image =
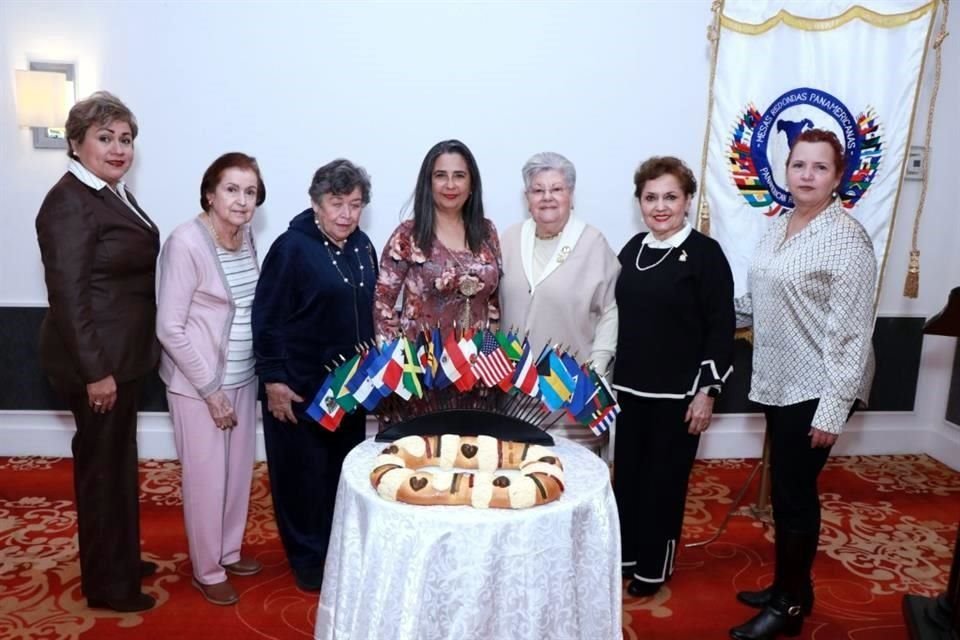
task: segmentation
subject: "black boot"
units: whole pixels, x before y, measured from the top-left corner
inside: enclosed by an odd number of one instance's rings
[[[811,535],[801,532],[791,531],[778,527],[775,539],[775,581],[771,589],[760,592],[751,592],[749,596],[761,596],[766,592],[770,593],[762,611],[744,624],[730,630],[731,637],[740,640],[772,640],[780,636],[794,637],[800,633],[805,615],[804,606],[804,594],[809,593],[809,601],[812,608],[812,590],[810,573],[813,557],[811,553]],[[817,536],[813,536],[813,549],[815,554]],[[744,601],[739,593],[738,600]],[[755,601],[760,598],[751,598]]]
[[[762,611],[745,623],[730,630],[730,636],[736,640],[772,640],[779,637],[795,637],[801,634],[804,618],[799,603],[781,595],[776,595]]]
[[[775,589],[771,586],[758,591],[741,591],[737,593],[736,598],[741,603],[753,608],[761,609],[768,605],[775,594]],[[789,534],[779,535],[779,531],[775,538],[775,571],[774,584],[781,584],[784,579],[779,575],[782,565],[780,561],[788,552],[785,548]],[[809,615],[812,609],[814,598],[812,581],[808,579],[802,585],[799,595],[799,599],[803,616]],[[809,548],[809,540],[803,550],[804,556],[804,566],[812,566],[812,555]],[[817,540],[813,539],[813,553],[815,554]]]
[[[741,603],[752,608],[758,609],[762,609],[769,604],[774,594],[774,589],[772,585],[762,590],[754,591],[741,591],[736,594],[736,599]],[[811,613],[814,601],[813,587],[812,582],[808,582],[801,592],[799,600],[801,608],[801,612],[803,616],[807,616]]]

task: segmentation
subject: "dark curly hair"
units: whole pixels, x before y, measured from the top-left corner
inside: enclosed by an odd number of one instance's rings
[[[697,182],[692,171],[678,158],[671,156],[654,156],[643,162],[636,171],[634,175],[635,197],[640,198],[646,182],[657,179],[667,174],[673,175],[677,180],[684,193],[688,196],[693,196],[697,188]]]

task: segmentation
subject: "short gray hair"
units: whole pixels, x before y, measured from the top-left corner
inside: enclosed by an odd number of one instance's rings
[[[308,191],[310,197],[313,202],[320,204],[322,196],[328,194],[344,196],[352,193],[356,188],[360,188],[363,205],[367,205],[370,201],[371,182],[369,176],[365,170],[348,160],[340,158],[333,161],[319,168],[315,173]]]
[[[132,138],[136,138],[138,134],[138,125],[135,117],[130,109],[117,97],[107,91],[99,91],[73,105],[69,112],[65,127],[66,138],[78,145],[82,143],[89,127],[95,124],[103,126],[115,120],[125,122],[130,126]],[[71,157],[77,157],[72,148],[68,143],[67,154]]]
[[[576,177],[576,171],[573,163],[561,154],[553,152],[543,152],[532,155],[522,168],[522,174],[525,190],[529,190],[533,179],[541,172],[552,170],[558,171],[563,175],[566,185],[571,192],[575,189]]]

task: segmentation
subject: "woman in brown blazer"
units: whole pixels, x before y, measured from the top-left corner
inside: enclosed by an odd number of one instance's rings
[[[99,91],[71,108],[66,125],[70,163],[67,171],[46,196],[35,219],[50,307],[40,329],[40,361],[56,391],[66,400],[77,427],[72,442],[79,537],[82,590],[90,607],[127,611],[149,610],[155,603],[154,598],[141,592],[141,577],[156,572],[156,564],[141,561],[138,494],[137,413],[141,383],[157,364],[160,351],[155,336],[155,266],[159,248],[159,231],[121,181],[133,162],[137,124],[134,115],[116,96]]]

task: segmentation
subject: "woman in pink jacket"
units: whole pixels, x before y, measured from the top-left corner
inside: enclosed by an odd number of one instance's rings
[[[201,214],[176,228],[166,241],[160,254],[157,331],[163,349],[160,374],[167,386],[167,399],[174,426],[176,448],[182,465],[184,514],[194,585],[212,604],[231,605],[239,599],[226,574],[253,575],[263,567],[256,559],[241,557],[240,550],[246,521],[255,450],[257,380],[254,371],[250,315],[259,269],[249,223],[256,209],[265,199],[265,188],[255,159],[242,153],[226,153],[206,170],[200,187]]]

